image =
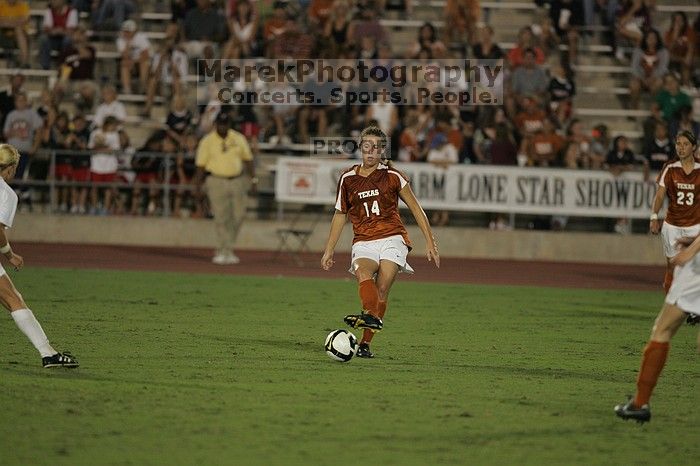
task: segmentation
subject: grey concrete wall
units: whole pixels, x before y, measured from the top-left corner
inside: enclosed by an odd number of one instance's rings
[[[496,231],[446,227],[435,229],[441,255],[446,257],[485,258],[653,265],[664,265],[660,237],[642,235],[622,235],[595,233],[549,232],[527,231]],[[214,228],[211,220],[191,219],[124,217],[61,216],[54,215],[19,213],[9,235],[12,241],[107,244],[124,245],[193,247],[214,247]],[[249,220],[244,224],[238,243],[238,249],[273,250],[278,246],[277,229],[287,227],[289,222]],[[326,241],[331,215],[319,221],[308,243],[312,251],[322,251]],[[423,254],[425,244],[419,229],[411,226],[409,233],[414,245],[414,254]],[[337,247],[337,251],[349,251],[352,236],[350,225],[347,225]]]

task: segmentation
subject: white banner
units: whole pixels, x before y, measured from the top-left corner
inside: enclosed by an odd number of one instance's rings
[[[459,211],[492,212],[578,216],[648,218],[656,189],[653,177],[644,182],[641,172],[632,172],[616,177],[606,171],[530,168],[483,165],[454,165],[445,170],[426,163],[401,164],[396,162],[395,167],[408,176],[412,188],[424,209],[439,209]],[[276,168],[275,191],[277,202],[334,205],[339,174],[359,161],[354,160],[332,160],[286,157],[279,157]]]

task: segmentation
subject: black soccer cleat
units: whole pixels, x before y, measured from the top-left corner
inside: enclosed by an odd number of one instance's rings
[[[370,314],[366,313],[364,313],[357,315],[349,315],[345,316],[344,321],[347,325],[353,328],[357,329],[359,328],[368,329],[375,332],[382,330],[383,326],[383,323],[381,319]]]
[[[700,315],[689,313],[686,322],[689,325],[696,325],[700,323]]]
[[[362,358],[374,358],[374,354],[370,351],[370,347],[368,343],[361,343],[358,348],[357,353],[356,351],[356,356]]]
[[[615,406],[614,410],[617,416],[625,420],[633,419],[634,420],[641,424],[645,422],[649,422],[651,418],[651,413],[649,405],[646,404],[638,408],[633,405],[633,400],[631,397],[626,404],[620,404]]]
[[[78,361],[69,353],[57,353],[54,355],[42,358],[42,364],[44,368],[61,367],[71,368],[75,368],[79,367]]]

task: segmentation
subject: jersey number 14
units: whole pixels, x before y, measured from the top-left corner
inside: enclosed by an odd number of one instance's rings
[[[370,216],[370,212],[378,216],[380,215],[380,211],[378,202],[379,201],[375,200],[372,203],[371,208],[366,201],[363,204],[368,218]]]

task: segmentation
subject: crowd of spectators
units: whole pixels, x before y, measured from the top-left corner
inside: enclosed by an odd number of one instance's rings
[[[28,1],[0,0],[0,48],[13,51],[5,57],[21,68],[32,67],[58,71],[53,88],[44,90],[37,105],[28,101],[21,72],[11,77],[10,89],[0,94],[1,137],[15,145],[23,155],[19,177],[31,159],[28,176],[84,183],[59,190],[59,210],[77,213],[157,213],[162,207],[160,185],[165,179],[177,186],[171,196],[176,214],[184,204],[197,216],[206,213],[205,200],[187,187],[192,175],[197,141],[212,129],[218,113],[229,112],[236,129],[246,135],[255,153],[260,141],[283,147],[293,143],[308,143],[313,136],[352,135],[373,121],[391,136],[392,157],[403,162],[429,162],[448,169],[450,164],[483,164],[623,170],[638,166],[655,170],[673,155],[673,137],[680,129],[700,130],[692,115],[692,100],[686,91],[699,83],[700,15],[692,23],[684,12],[674,13],[665,31],[658,29],[654,0],[539,0],[530,25],[522,28],[513,47],[505,51],[494,41],[494,29],[478,0],[446,0],[443,29],[426,21],[405,46],[391,39],[398,31],[383,25],[380,18],[409,18],[416,6],[409,0],[171,0],[171,21],[158,31],[165,37],[153,41],[138,22],[138,4],[129,0],[51,0],[32,37]],[[242,59],[259,57],[361,59],[385,64],[396,58],[431,60],[468,57],[480,60],[504,59],[506,70],[504,106],[397,105],[383,98],[366,105],[328,106],[227,106],[213,98],[209,103],[196,102],[186,77],[200,72],[194,58]],[[580,60],[581,44],[598,32],[599,25],[617,60],[630,67],[629,92],[623,103],[631,109],[648,108],[652,115],[638,125],[644,136],[638,146],[602,124],[590,129],[575,115],[574,100],[577,90],[575,66]],[[154,130],[141,147],[132,147],[128,121],[148,120],[160,96],[169,110],[162,129]],[[111,42],[118,55],[115,75],[97,77],[97,44]],[[142,95],[142,110],[130,115],[119,95]],[[64,150],[53,168],[36,156],[43,148]],[[174,162],[166,164],[150,152],[170,153]],[[450,221],[446,212],[432,219],[439,225]],[[33,61],[30,46],[36,43],[38,57]],[[86,149],[88,156],[70,155]],[[136,186],[127,192],[120,183]]]

